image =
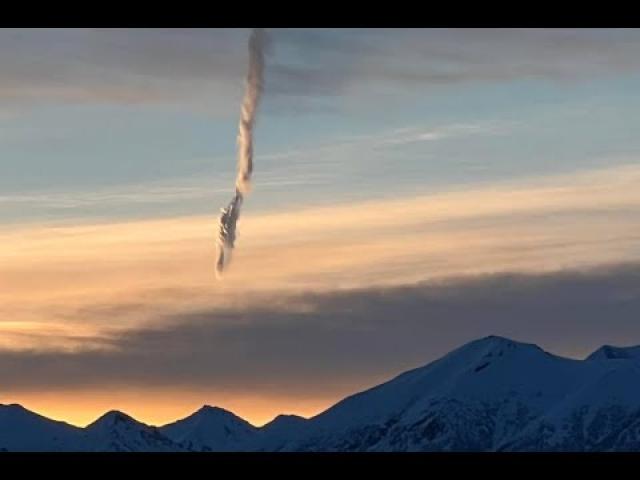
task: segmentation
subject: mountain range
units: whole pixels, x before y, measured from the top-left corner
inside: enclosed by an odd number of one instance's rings
[[[205,406],[184,419],[159,427],[144,424],[121,412],[111,411],[84,428],[49,419],[17,405],[0,405],[0,451],[178,451],[219,452],[242,451],[631,451],[640,451],[640,347],[621,347],[603,346],[582,361],[553,355],[534,345],[495,336],[489,336],[466,344],[435,361],[404,373],[380,385],[346,398],[311,419],[282,414],[263,427],[257,427],[228,411],[217,407]]]

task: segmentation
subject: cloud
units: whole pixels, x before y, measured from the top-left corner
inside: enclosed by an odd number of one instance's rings
[[[198,309],[178,315],[160,327],[146,326],[128,330],[109,339],[113,349],[69,352],[7,351],[0,353],[0,383],[5,391],[125,387],[218,388],[225,391],[275,393],[285,390],[293,396],[335,390],[339,386],[377,381],[406,369],[424,364],[464,342],[488,334],[498,334],[537,343],[558,353],[582,357],[603,343],[634,344],[640,340],[640,327],[636,320],[640,310],[640,268],[638,264],[588,270],[526,275],[518,274],[485,275],[397,287],[367,288],[341,292],[305,293],[288,298],[299,308],[287,308],[283,303],[266,303],[239,310]]]
[[[501,82],[527,79],[555,81],[591,81],[594,77],[638,72],[640,63],[634,53],[640,42],[638,31],[619,29],[598,30],[580,29],[375,29],[297,30],[274,31],[275,44],[298,54],[290,56],[301,60],[287,64],[282,76],[273,76],[273,89],[277,92],[313,95],[364,96],[377,95],[395,89],[413,94],[427,92],[431,89],[454,85]]]
[[[160,103],[190,100],[194,94],[206,97],[206,93],[216,92],[218,100],[242,91],[241,79],[245,64],[245,42],[240,41],[243,31],[223,29],[204,30],[158,29],[5,29],[0,34],[0,62],[4,66],[0,75],[0,100],[9,104],[17,102],[36,104],[55,102]]]
[[[273,46],[266,82],[269,94],[265,106],[269,111],[315,108],[331,110],[332,106],[318,99],[335,97],[380,95],[392,87],[399,91],[424,92],[426,88],[469,83],[501,82],[522,79],[539,79],[566,81],[589,80],[596,76],[634,73],[640,68],[636,52],[640,43],[640,35],[635,30],[547,29],[417,29],[351,29],[323,30],[276,29],[272,32]],[[134,29],[14,30],[6,29],[0,32],[0,103],[5,104],[38,104],[54,102],[161,103],[188,103],[194,108],[213,101],[217,110],[235,114],[242,87],[240,80],[246,63],[246,31],[230,29]]]
[[[144,216],[149,214],[143,207],[162,212],[165,216],[171,208],[175,216],[176,212],[208,211],[210,205],[224,202],[229,194],[228,180],[216,172],[209,174],[202,174],[173,178],[169,181],[153,181],[88,189],[55,189],[51,187],[34,191],[7,192],[0,194],[0,216],[5,222],[38,219],[50,214],[70,218],[88,217],[116,212],[126,218],[132,215]],[[397,155],[402,147],[416,143],[455,140],[471,136],[502,135],[509,132],[512,123],[486,120],[482,122],[444,124],[430,127],[419,125],[379,131],[373,134],[346,135],[327,143],[321,143],[305,149],[292,149],[260,155],[260,181],[254,187],[263,192],[273,191],[279,193],[278,198],[282,198],[283,188],[293,186],[325,185],[330,186],[344,178],[343,168],[327,168],[332,164],[337,165],[355,153],[368,155],[371,162],[382,149],[392,149]],[[229,158],[192,159],[191,163],[208,163],[213,164]],[[24,141],[29,137],[28,132],[23,132]],[[130,208],[133,203],[137,205],[135,212]]]
[[[463,342],[491,333],[539,343],[557,353],[583,356],[603,343],[622,344],[639,343],[640,276],[637,222],[639,168],[630,166],[407,198],[309,208],[277,213],[247,214],[240,228],[242,247],[225,282],[216,282],[213,273],[215,227],[209,216],[80,225],[3,226],[0,235],[0,389],[14,400],[37,406],[43,391],[49,392],[50,405],[77,405],[76,391],[103,400],[114,392],[130,392],[130,398],[144,398],[144,420],[155,405],[161,411],[171,403],[185,414],[199,403],[217,403],[251,416],[260,405],[261,420],[282,410],[308,415],[353,391],[378,383],[403,370],[426,363]],[[99,412],[94,409],[84,413],[84,420]]]
[[[329,291],[404,285],[456,276],[506,272],[546,272],[639,260],[637,218],[640,197],[635,186],[640,180],[640,171],[635,165],[618,168],[484,186],[421,196],[261,213],[249,212],[239,227],[241,248],[224,282],[213,281],[215,225],[209,216],[142,220],[100,224],[4,225],[0,233],[0,321],[79,325],[86,334],[111,335],[113,331],[162,322],[175,314],[200,308],[233,311],[271,300],[273,291],[285,296],[301,291]],[[30,345],[23,336],[14,348],[41,348],[41,341],[35,337]],[[137,306],[118,310],[118,306]]]
[[[509,126],[487,123],[463,123],[447,125],[429,129],[410,128],[400,129],[392,136],[380,137],[379,136],[375,146],[396,146],[414,143],[436,141],[445,139],[470,136],[475,135],[493,135],[502,134],[507,133]]]

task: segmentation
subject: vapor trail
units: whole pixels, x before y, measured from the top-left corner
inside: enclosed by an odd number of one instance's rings
[[[264,56],[263,51],[265,36],[263,30],[253,30],[249,42],[249,52],[250,56],[249,69],[246,80],[246,89],[242,104],[237,142],[238,146],[238,173],[236,181],[236,189],[245,195],[250,187],[250,179],[253,168],[253,131],[256,113],[263,87]]]
[[[254,29],[249,39],[249,68],[246,79],[246,87],[241,109],[241,115],[237,140],[238,149],[237,166],[237,173],[234,197],[226,208],[221,209],[217,247],[216,273],[219,278],[230,259],[236,236],[236,224],[240,214],[240,210],[244,197],[250,191],[250,184],[253,167],[253,130],[263,86],[264,56],[264,47],[266,39],[264,31],[260,29]]]

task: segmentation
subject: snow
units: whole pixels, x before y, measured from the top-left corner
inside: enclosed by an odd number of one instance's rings
[[[252,439],[250,443],[246,446],[248,450],[263,451],[278,451],[282,449],[290,439],[296,437],[303,432],[309,420],[296,415],[280,415],[259,429],[256,435]]]
[[[146,425],[119,411],[110,411],[84,429],[85,447],[92,451],[132,451],[151,452],[174,451],[184,450],[184,448],[164,435],[155,427]]]
[[[0,405],[0,450],[13,451],[76,451],[81,449],[81,443],[82,430],[63,422],[54,421],[30,411],[19,405]]]
[[[587,357],[587,360],[594,361],[598,361],[616,359],[640,359],[640,346],[628,347],[617,347],[606,345],[597,350]]]
[[[623,360],[575,360],[552,355],[533,345],[494,336],[490,336],[464,345],[438,360],[420,368],[405,373],[386,383],[348,398],[309,421],[305,434],[287,443],[286,450],[494,450],[506,445],[515,445],[522,435],[535,435],[539,428],[564,424],[584,405],[610,410],[614,406],[629,412],[640,407],[640,391],[637,380],[638,364]],[[585,418],[587,422],[598,416],[598,412],[591,412]]]
[[[221,451],[235,451],[242,450],[244,446],[256,432],[256,428],[241,418],[226,410],[217,407],[205,406],[190,416],[161,428],[161,432],[177,442],[183,444],[190,449],[198,451],[204,450]]]
[[[188,417],[158,428],[141,423],[121,412],[110,411],[84,429],[48,419],[16,405],[0,405],[0,450],[17,451],[183,451],[309,451],[542,450],[640,450],[640,347],[621,347],[603,346],[584,360],[576,360],[553,355],[532,344],[521,343],[502,337],[490,336],[466,344],[435,361],[404,373],[383,384],[351,396],[311,419],[282,414],[259,429],[227,410],[206,405]]]

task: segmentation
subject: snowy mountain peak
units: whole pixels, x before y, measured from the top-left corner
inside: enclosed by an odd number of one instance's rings
[[[280,414],[271,421],[259,428],[256,435],[252,437],[246,446],[249,450],[260,451],[279,451],[286,443],[300,434],[308,424],[309,420],[303,417],[295,415],[288,415]]]
[[[14,416],[27,415],[31,414],[35,416],[36,414],[33,412],[31,412],[22,406],[18,404],[0,404],[0,415],[7,416],[9,415]]]
[[[161,432],[176,442],[183,444],[187,448],[192,450],[215,451],[230,451],[239,450],[258,429],[254,426],[231,412],[221,408],[205,405],[197,411],[185,418],[161,427]]]
[[[541,353],[546,353],[536,344],[520,342],[504,337],[494,335],[490,335],[463,345],[451,353],[467,351],[480,352],[489,357],[494,356],[500,357],[507,353],[515,351],[533,351]]]
[[[587,357],[586,360],[591,361],[596,361],[616,359],[640,359],[640,346],[626,347],[617,347],[608,345],[604,345]]]
[[[498,345],[505,345],[516,344],[521,343],[503,336],[495,335],[488,335],[477,340],[474,342],[485,343],[490,343]]]
[[[262,434],[275,435],[286,435],[303,427],[308,421],[306,418],[295,415],[286,415],[282,414],[277,416],[271,421],[264,425],[259,429]]]
[[[260,428],[267,428],[271,426],[282,425],[291,425],[295,424],[304,423],[307,419],[303,417],[297,415],[291,414],[280,414],[273,419],[262,427]]]
[[[49,419],[16,404],[9,405],[0,405],[0,450],[5,451],[76,451],[81,449],[81,429],[65,423]]]
[[[128,415],[120,411],[116,410],[112,410],[107,412],[100,417],[88,426],[87,425],[87,429],[105,428],[109,428],[117,425],[118,424],[139,424],[139,422]]]
[[[583,360],[560,357],[546,352],[538,346],[493,335],[470,342],[423,366],[406,372],[384,383],[346,398],[313,418],[307,419],[293,415],[279,415],[261,428],[257,428],[227,410],[207,405],[185,418],[159,428],[146,425],[119,411],[110,411],[84,429],[47,419],[18,405],[0,405],[0,451],[376,451],[603,451],[640,450],[640,360],[640,347],[616,347],[605,345]]]
[[[223,417],[228,416],[235,417],[235,414],[227,410],[220,407],[212,406],[208,405],[204,405],[193,414],[195,415],[200,415],[219,416]]]
[[[183,447],[162,434],[158,428],[146,425],[119,411],[113,410],[106,413],[84,429],[85,441],[93,451],[146,451],[150,452],[155,451],[159,452],[166,451],[182,451]]]

